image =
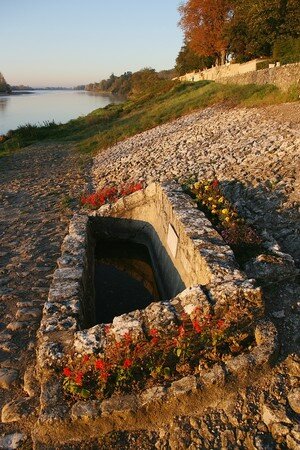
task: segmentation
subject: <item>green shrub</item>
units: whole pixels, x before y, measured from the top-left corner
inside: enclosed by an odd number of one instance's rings
[[[273,63],[273,60],[269,59],[266,59],[268,60],[261,61],[257,63],[257,70],[267,69],[270,66],[268,65]]]
[[[289,37],[287,38],[281,38],[276,41],[274,45],[273,54],[273,59],[280,62],[282,64],[287,64],[291,63],[300,62],[300,38],[295,38]]]

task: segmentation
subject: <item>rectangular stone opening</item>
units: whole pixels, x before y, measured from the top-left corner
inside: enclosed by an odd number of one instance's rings
[[[90,217],[89,222],[89,246],[88,254],[90,275],[89,279],[92,284],[87,291],[90,295],[89,301],[90,309],[87,320],[89,326],[99,323],[107,323],[112,322],[113,318],[122,314],[138,309],[142,309],[154,301],[167,300],[172,298],[185,289],[185,285],[155,230],[151,224],[140,220],[105,217]]]

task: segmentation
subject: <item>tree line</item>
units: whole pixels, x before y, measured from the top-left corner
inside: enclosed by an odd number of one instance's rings
[[[176,73],[174,70],[158,72],[151,68],[145,68],[133,73],[129,71],[126,72],[120,76],[117,76],[113,74],[107,79],[102,80],[98,83],[90,83],[84,88],[88,91],[104,92],[132,99],[136,99],[148,96],[153,96],[158,93],[167,92],[173,85],[171,78],[175,77]]]
[[[188,0],[178,8],[181,16],[179,24],[184,33],[184,44],[176,60],[176,67],[179,73],[184,73],[189,70],[210,67],[214,64],[221,65],[230,59],[240,63],[259,57],[272,57],[279,59],[284,63],[300,61],[300,0]]]

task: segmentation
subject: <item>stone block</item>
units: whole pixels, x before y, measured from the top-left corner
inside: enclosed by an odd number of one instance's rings
[[[0,437],[0,447],[1,449],[10,450],[14,450],[22,447],[19,447],[27,440],[27,436],[25,434],[16,432],[11,434],[4,435]]]
[[[300,414],[300,387],[299,387],[291,390],[288,395],[288,401],[290,406],[295,413]]]
[[[169,390],[170,394],[174,396],[185,394],[192,392],[196,392],[197,388],[197,386],[196,377],[191,375],[192,376],[187,376],[173,382]]]
[[[23,399],[19,400],[15,400],[8,403],[3,406],[2,410],[1,419],[3,423],[18,422],[25,419],[32,414],[34,410],[31,399]]]
[[[172,305],[168,302],[156,302],[151,304],[143,310],[143,314],[145,318],[145,323],[149,331],[151,329],[156,329],[162,332],[166,332],[171,326],[172,330],[174,326],[177,322],[177,316],[176,318],[175,310]]]
[[[272,424],[277,423],[281,423],[290,424],[291,422],[289,418],[287,416],[285,408],[280,404],[266,403],[262,405],[261,410],[262,419],[263,421],[268,427],[269,428]]]
[[[161,386],[156,386],[158,387],[149,388],[142,392],[140,399],[141,399],[141,403],[143,406],[151,404],[153,402],[159,402],[163,400],[166,396],[167,394],[167,390],[166,388]]]
[[[97,325],[93,327],[86,330],[79,331],[74,334],[74,346],[75,352],[80,355],[91,354],[98,354],[102,352],[105,345],[105,329],[104,325]]]
[[[71,411],[71,415],[73,420],[77,420],[80,419],[85,421],[89,421],[90,419],[94,419],[99,416],[101,415],[101,403],[98,401],[78,401],[72,406]]]
[[[83,269],[81,268],[71,267],[73,268],[62,268],[56,269],[53,275],[53,281],[57,283],[58,282],[78,281],[82,278],[83,274]]]
[[[200,286],[194,286],[186,289],[173,299],[169,302],[175,309],[179,319],[183,312],[189,315],[193,316],[193,313],[201,314],[206,315],[211,312],[211,307],[205,294]]]
[[[111,326],[110,331],[114,336],[117,342],[123,339],[125,335],[130,334],[132,340],[136,342],[144,338],[143,325],[143,317],[140,311],[135,311],[130,313],[119,316],[114,318]]]
[[[63,301],[67,299],[73,298],[79,295],[82,289],[81,284],[77,281],[68,281],[62,282],[56,281],[58,282],[53,282],[51,286],[49,291],[48,298],[49,302],[58,302]]]
[[[224,386],[225,384],[226,377],[225,372],[222,366],[218,364],[215,364],[210,370],[206,370],[202,372],[200,372],[200,381],[205,387],[209,389],[211,386],[215,386],[220,387]]]
[[[107,414],[109,415],[116,412],[127,412],[131,411],[133,412],[137,410],[138,406],[138,400],[136,396],[134,395],[121,395],[117,396],[114,396],[109,399],[102,401],[101,407],[102,413],[103,415]]]
[[[12,369],[3,367],[3,368],[0,369],[0,387],[3,389],[8,389],[15,383],[16,383],[19,377],[19,373],[16,369]]]

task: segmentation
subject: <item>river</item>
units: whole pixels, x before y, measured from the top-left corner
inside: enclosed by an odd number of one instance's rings
[[[103,107],[111,103],[120,103],[121,100],[109,95],[92,93],[83,91],[58,91],[50,91],[36,90],[29,93],[18,93],[15,95],[4,95],[0,96],[0,135],[7,133],[8,130],[15,129],[19,126],[26,124],[43,124],[44,121],[54,121],[57,123],[65,123],[70,120],[89,113],[95,109]]]

